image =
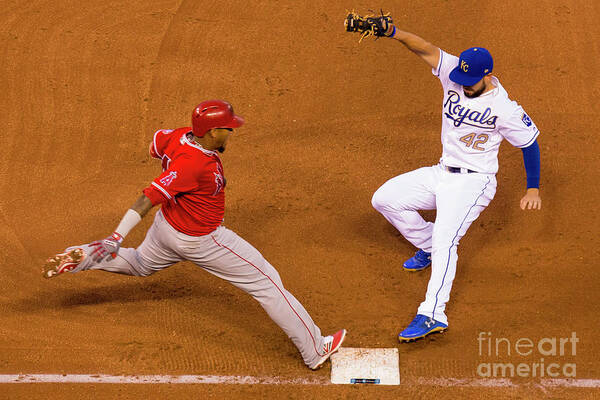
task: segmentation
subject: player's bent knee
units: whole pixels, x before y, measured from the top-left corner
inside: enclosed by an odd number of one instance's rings
[[[131,270],[135,271],[135,274],[134,275],[141,277],[147,277],[157,272],[157,270],[150,268],[149,268],[142,266],[138,266],[134,269]]]
[[[442,252],[446,252],[450,249],[453,248],[458,247],[459,243],[459,240],[455,239],[448,238],[448,239],[441,240],[437,240],[433,241],[432,246],[432,251],[437,252],[441,251]]]
[[[389,202],[382,192],[381,190],[377,190],[373,195],[371,201],[371,203],[374,209],[381,212],[383,210],[388,206]]]

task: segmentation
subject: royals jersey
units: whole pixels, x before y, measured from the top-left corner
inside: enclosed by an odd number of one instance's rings
[[[527,147],[533,143],[539,134],[537,127],[517,102],[510,100],[507,93],[496,77],[492,77],[492,81],[495,88],[475,98],[469,98],[465,96],[461,85],[450,80],[449,74],[458,64],[459,58],[440,50],[440,59],[437,67],[431,71],[440,79],[444,92],[441,138],[443,147],[441,162],[446,166],[465,168],[484,173],[495,173],[499,170],[497,156],[501,141],[505,139],[514,146],[520,148]]]
[[[163,173],[159,176],[144,190],[144,194],[149,198],[153,205],[161,204],[164,216],[171,226],[178,231],[191,236],[200,236],[210,233],[222,223],[224,215],[225,196],[224,192],[225,182],[221,160],[216,152],[207,150],[194,142],[191,128],[186,127],[173,130],[160,130],[155,133],[149,153],[154,157],[162,160]]]

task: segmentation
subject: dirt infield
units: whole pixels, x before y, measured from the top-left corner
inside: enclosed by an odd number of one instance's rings
[[[67,246],[106,237],[161,167],[146,154],[154,130],[187,125],[193,105],[208,98],[226,98],[248,122],[231,139],[223,161],[228,182],[225,224],[258,248],[279,271],[288,289],[303,303],[325,333],[348,328],[347,347],[399,347],[402,385],[397,388],[191,385],[169,386],[22,384],[0,386],[0,398],[180,398],[385,398],[433,396],[440,398],[518,397],[593,398],[593,389],[541,388],[535,385],[553,363],[561,378],[571,377],[567,364],[576,366],[577,379],[600,379],[600,347],[596,338],[600,300],[597,162],[600,140],[597,132],[600,56],[600,3],[592,1],[487,1],[350,3],[322,1],[195,1],[177,0],[56,2],[4,0],[0,9],[0,125],[0,266],[0,374],[190,374],[276,376],[288,379],[329,376],[329,367],[310,373],[286,336],[248,295],[186,262],[144,279],[92,272],[43,280],[40,271],[44,259]],[[424,63],[394,40],[362,41],[342,30],[346,10],[389,9],[400,26],[455,54],[472,45],[486,46],[494,56],[496,74],[511,96],[522,104],[541,131],[543,209],[538,212],[522,212],[517,205],[526,185],[521,151],[505,144],[501,148],[497,195],[461,242],[457,274],[448,310],[451,326],[446,334],[400,346],[395,335],[410,321],[424,296],[429,273],[405,274],[400,264],[415,251],[370,205],[371,194],[387,179],[420,166],[435,164],[441,154],[440,125],[441,87]],[[508,388],[446,387],[420,383],[433,378],[481,378],[497,364],[538,364],[538,374],[512,378],[519,386]],[[153,220],[151,214],[126,238],[125,246],[138,246]],[[552,354],[552,342],[577,337],[575,355],[570,341]],[[535,344],[531,353],[523,357],[517,347],[527,339]]]

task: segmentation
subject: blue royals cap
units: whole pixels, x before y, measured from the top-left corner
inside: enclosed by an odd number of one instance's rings
[[[464,86],[471,86],[477,83],[486,75],[492,72],[493,66],[493,60],[491,55],[487,49],[480,47],[473,47],[461,52],[459,59],[459,63],[451,72],[449,76],[452,81]]]

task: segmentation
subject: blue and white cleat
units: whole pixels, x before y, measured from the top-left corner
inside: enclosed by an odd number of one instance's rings
[[[411,272],[423,270],[431,265],[431,253],[429,253],[419,249],[412,258],[408,259],[403,265],[404,269]]]
[[[432,333],[438,332],[441,333],[447,329],[447,325],[421,314],[417,314],[417,315],[405,330],[402,331],[398,336],[399,341],[404,342],[410,342],[424,337]]]

